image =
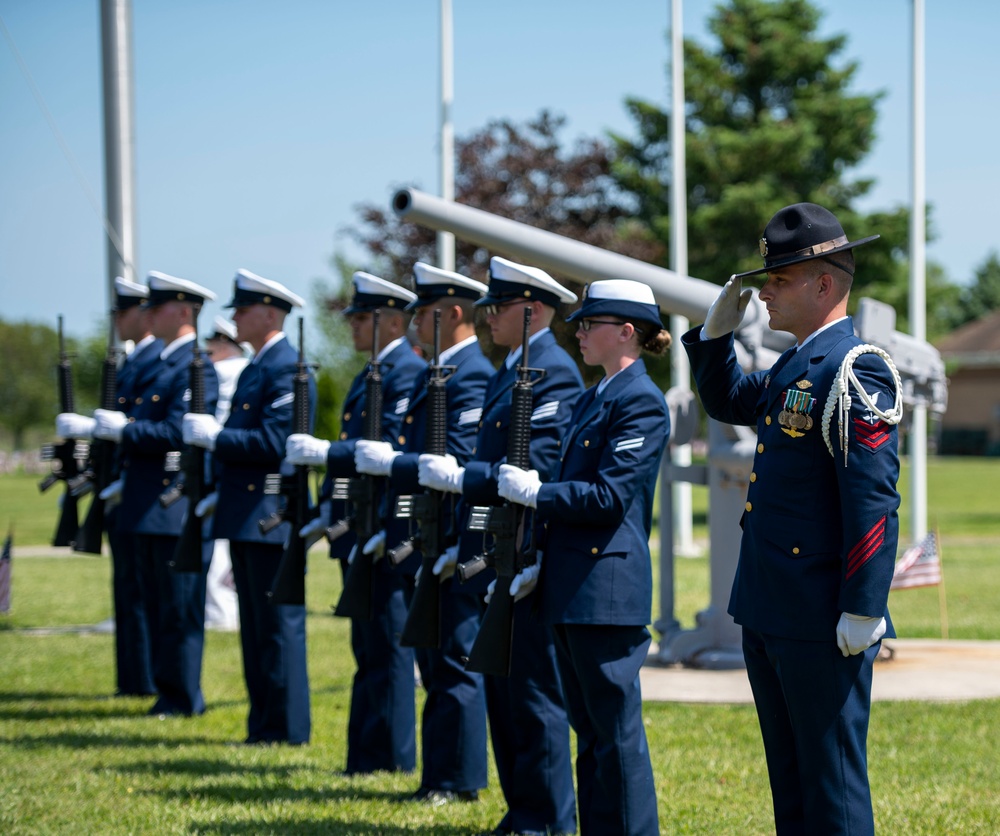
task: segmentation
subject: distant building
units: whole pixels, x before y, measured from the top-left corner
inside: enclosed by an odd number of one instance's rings
[[[946,365],[949,388],[947,412],[942,416],[940,441],[938,452],[943,455],[1000,455],[1000,309],[958,328],[937,342],[937,347]]]

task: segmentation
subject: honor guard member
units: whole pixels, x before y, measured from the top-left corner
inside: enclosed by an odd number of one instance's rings
[[[477,634],[480,616],[478,596],[458,583],[457,577],[440,576],[442,599],[440,613],[441,648],[417,648],[415,652],[426,694],[421,725],[422,778],[414,799],[436,806],[454,800],[474,801],[487,783],[486,711],[482,675],[464,670],[464,664]],[[413,312],[412,324],[421,345],[433,347],[435,311],[440,311],[439,365],[446,366],[447,450],[462,465],[472,457],[486,387],[495,370],[481,350],[475,330],[473,302],[486,294],[487,286],[462,275],[417,262],[413,269],[417,298],[406,307]],[[393,518],[396,497],[424,492],[418,482],[418,456],[424,451],[427,426],[427,378],[421,375],[410,395],[409,405],[396,443],[358,440],[355,450],[355,465],[360,472],[390,477],[385,541],[392,546],[410,537],[409,520]],[[440,528],[453,555],[438,557],[438,573],[447,564],[454,566],[458,538],[454,511],[457,497],[449,492],[442,503]],[[411,576],[420,568],[424,555],[417,549],[395,569]],[[411,604],[412,588],[408,586],[407,605]]]
[[[767,224],[761,242],[762,268],[732,276],[709,311],[704,325],[682,337],[706,411],[719,422],[756,427],[758,440],[743,518],[743,536],[728,613],[743,627],[743,649],[763,738],[778,834],[833,833],[871,834],[874,830],[866,757],[872,666],[883,636],[894,636],[886,606],[897,548],[898,471],[896,424],[901,417],[899,377],[888,354],[857,339],[847,307],[855,266],[853,249],[876,239],[877,235],[850,242],[833,213],[810,202],[781,208]],[[767,273],[759,295],[769,314],[771,328],[793,333],[797,344],[781,355],[770,370],[744,374],[735,359],[733,331],[738,327],[753,291],[740,289],[744,277]]]
[[[357,667],[352,686],[345,774],[360,774],[378,771],[412,771],[416,764],[414,656],[412,649],[400,647],[399,640],[408,612],[404,589],[413,580],[390,567],[388,560],[378,559],[374,566],[373,618],[351,620],[351,644]],[[383,383],[382,439],[390,443],[398,437],[416,380],[422,380],[426,366],[406,338],[407,322],[406,306],[417,296],[405,288],[365,272],[356,272],[352,279],[354,291],[351,303],[343,312],[349,322],[355,349],[371,356],[373,345],[373,311],[379,311],[379,345],[375,348]],[[364,435],[366,404],[365,382],[370,367],[366,366],[355,378],[344,401],[340,438],[331,442],[298,433],[290,437],[285,451],[290,464],[326,465],[328,477],[321,494],[329,497],[332,479],[359,476],[355,466],[355,445]],[[354,548],[363,549],[367,544],[355,544],[355,534],[351,530],[331,543],[331,557],[340,560],[345,577]],[[330,513],[324,524],[329,525],[347,517],[347,507],[340,500],[330,503]],[[370,549],[380,559],[384,544],[384,534]]]
[[[219,396],[215,413],[217,421],[224,425],[230,412],[232,398],[239,376],[249,361],[243,346],[237,341],[237,330],[234,323],[220,316],[215,316],[213,323],[214,330],[206,339],[206,348],[211,359],[219,380]],[[228,541],[216,539],[207,578],[205,628],[233,632],[239,628],[238,601],[234,583]]]
[[[305,605],[272,604],[268,598],[290,529],[286,522],[263,534],[258,523],[278,510],[280,498],[263,490],[266,477],[280,471],[286,441],[293,424],[293,379],[297,371],[298,352],[283,333],[284,318],[294,308],[303,308],[303,300],[279,283],[241,269],[236,272],[232,299],[226,307],[233,308],[238,340],[251,344],[256,355],[240,374],[233,396],[230,414],[223,427],[211,413],[184,415],[184,439],[212,452],[217,476],[216,492],[203,500],[198,509],[202,517],[214,511],[213,538],[229,540],[239,606],[244,675],[250,700],[246,743],[309,743],[311,724],[306,658]],[[316,385],[310,376],[310,425],[313,419]]]
[[[121,497],[120,455],[115,457],[116,478],[101,492],[105,502],[105,520],[112,559],[115,632],[116,696],[150,696],[156,693],[153,677],[150,627],[138,578],[133,534],[120,527],[117,505]],[[144,389],[155,375],[164,343],[151,333],[149,327],[149,309],[141,305],[150,294],[147,286],[116,276],[114,319],[119,341],[133,344],[133,349],[120,364],[116,378],[117,409],[130,416],[135,406],[136,392]],[[57,416],[57,434],[69,438],[92,439],[95,422],[91,417],[68,413]]]
[[[653,502],[661,456],[669,437],[669,417],[664,396],[648,376],[640,353],[663,354],[670,344],[650,287],[640,282],[615,279],[590,284],[581,307],[567,319],[578,323],[577,337],[585,364],[603,367],[606,376],[578,399],[563,447],[561,464],[555,480],[543,484],[537,471],[501,465],[498,491],[507,500],[536,509],[547,528],[536,565],[524,569],[511,583],[511,594],[523,594],[538,585],[542,619],[553,627],[560,674],[570,721],[577,735],[577,770],[580,834],[637,836],[659,833],[654,780],[643,722],[639,673],[650,645],[652,578],[649,545]]]
[[[504,500],[497,492],[497,475],[507,453],[513,386],[522,349],[524,308],[531,307],[530,366],[546,371],[533,387],[530,453],[531,464],[547,480],[558,466],[561,444],[575,403],[584,386],[573,359],[559,346],[549,327],[559,305],[576,302],[577,297],[540,269],[493,257],[490,262],[489,293],[475,304],[484,307],[493,342],[511,350],[488,384],[473,459],[462,466],[452,457],[420,456],[418,478],[424,487],[461,493],[465,506],[502,505]],[[495,759],[508,810],[495,833],[574,833],[576,826],[569,730],[556,663],[552,630],[533,612],[531,600],[516,603],[510,677],[485,676],[488,715]],[[467,562],[483,551],[483,534],[462,530],[457,561]],[[496,573],[486,570],[465,583],[482,594]]]
[[[158,697],[149,714],[194,716],[204,712],[205,704],[200,684],[203,651],[206,576],[212,544],[204,543],[201,573],[176,573],[170,567],[189,502],[185,496],[165,508],[159,498],[171,488],[179,475],[176,467],[167,468],[167,461],[175,462],[183,444],[182,420],[190,399],[190,365],[193,359],[197,315],[206,300],[213,301],[216,295],[193,282],[157,272],[148,273],[149,296],[143,304],[149,309],[149,330],[164,344],[154,371],[145,375],[145,385],[133,385],[134,399],[131,413],[96,409],[94,436],[119,443],[122,469],[121,502],[116,513],[120,531],[133,533],[138,574],[150,627],[154,682]],[[218,389],[215,371],[206,362],[204,379],[206,407],[214,410]]]

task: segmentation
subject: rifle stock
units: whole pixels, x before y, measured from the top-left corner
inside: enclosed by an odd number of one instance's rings
[[[310,468],[306,465],[296,465],[292,474],[281,478],[281,491],[285,500],[283,508],[270,518],[258,522],[263,533],[286,520],[291,523],[291,531],[270,590],[267,594],[271,604],[305,605],[305,577],[307,566],[307,543],[299,534],[302,527],[314,516],[310,508],[308,475]],[[292,433],[309,433],[309,366],[305,360],[303,318],[299,318],[299,355],[296,373],[293,382],[293,410]],[[271,522],[277,516],[277,522]]]
[[[522,568],[534,562],[534,541],[522,552],[525,533],[533,535],[533,517],[524,506],[504,501],[504,505],[487,509],[479,515],[483,530],[494,535],[494,549],[482,556],[484,563],[493,565],[497,573],[496,584],[465,666],[467,670],[497,676],[510,676],[514,619],[514,602],[509,592],[512,580]],[[532,387],[544,374],[544,370],[529,368],[530,307],[526,307],[524,313],[522,355],[512,393],[512,404],[506,463],[524,470],[530,469],[530,447],[532,403]]]
[[[203,520],[196,515],[196,507],[207,494],[206,461],[206,450],[189,444],[180,456],[181,474],[173,488],[160,496],[160,504],[167,507],[183,495],[188,498],[188,506],[173,556],[169,563],[171,570],[180,573],[199,573],[203,571]],[[205,360],[198,346],[197,325],[195,321],[195,337],[192,343],[193,356],[189,367],[190,411],[197,414],[206,414],[205,385]]]
[[[73,546],[74,551],[96,554],[101,554],[106,503],[99,495],[111,483],[113,476],[115,449],[115,442],[96,438],[90,445],[90,456],[87,476],[93,487],[93,497],[85,519],[76,535],[76,540]],[[114,311],[111,312],[107,350],[102,366],[100,407],[106,410],[112,410],[116,408],[118,351],[115,345],[115,330]]]
[[[345,574],[343,591],[333,613],[337,616],[370,621],[373,617],[374,557],[363,553],[364,546],[378,529],[377,503],[380,483],[374,475],[362,474],[345,482],[339,479],[341,493],[336,498],[346,498],[355,511],[349,521],[350,526],[356,533],[354,557]],[[379,343],[379,310],[373,311],[373,327],[370,369],[366,378],[366,394],[365,421],[363,437],[367,440],[380,440],[382,432],[383,393],[380,363],[378,359]]]
[[[444,503],[444,493],[428,489],[424,494],[400,497],[396,507],[398,516],[406,516],[418,524],[418,534],[413,539],[422,552],[421,570],[400,639],[401,646],[439,648],[441,644],[441,579],[433,573],[433,567],[444,550],[442,530],[442,507]],[[427,416],[424,448],[427,453],[443,456],[447,451],[447,402],[446,383],[455,368],[440,365],[440,310],[435,310],[433,356],[426,392]]]

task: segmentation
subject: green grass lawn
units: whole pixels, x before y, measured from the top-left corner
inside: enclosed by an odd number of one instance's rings
[[[15,523],[14,609],[0,621],[0,832],[14,834],[64,833],[329,834],[467,834],[491,827],[503,815],[503,799],[491,767],[490,786],[477,804],[428,809],[400,800],[420,783],[417,774],[342,778],[350,681],[353,669],[346,622],[329,614],[339,594],[339,574],[319,549],[312,552],[308,585],[310,678],[313,702],[313,742],[307,747],[244,747],[246,701],[236,634],[207,634],[203,682],[209,710],[202,718],[157,720],[144,715],[152,700],[109,698],[114,688],[112,636],[71,631],[72,625],[94,624],[110,614],[110,570],[107,557],[17,557],[18,546],[47,543],[55,522],[54,495],[38,496],[34,477],[0,476],[0,534],[10,519]],[[992,834],[1000,832],[1000,762],[993,743],[1000,720],[1000,700],[961,703],[875,703],[869,746],[873,793],[880,834]],[[649,702],[644,711],[656,779],[661,831],[665,834],[757,834],[772,832],[770,797],[753,706],[689,705]],[[929,508],[943,539],[951,638],[1000,639],[1000,569],[1000,516],[993,509],[1000,484],[1000,460],[950,459],[930,462]],[[894,593],[890,602],[900,636],[939,636],[938,593],[934,588]],[[707,601],[707,558],[677,560],[678,615],[687,626]],[[695,536],[704,538],[704,497],[695,490],[700,523]]]

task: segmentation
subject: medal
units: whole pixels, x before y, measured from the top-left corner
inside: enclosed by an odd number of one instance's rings
[[[802,437],[813,425],[813,419],[809,414],[815,401],[812,395],[802,391],[788,388],[785,393],[784,405],[778,416],[778,420],[783,432],[794,438]]]

